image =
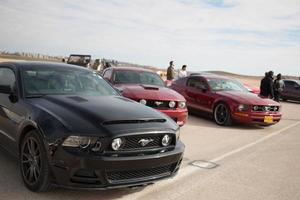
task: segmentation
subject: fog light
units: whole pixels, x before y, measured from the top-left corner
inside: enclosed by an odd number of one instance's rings
[[[171,137],[168,135],[164,135],[162,139],[162,144],[163,146],[167,146],[170,145],[171,141]]]
[[[170,101],[169,103],[169,107],[172,108],[174,108],[176,104],[174,101]]]
[[[144,105],[148,104],[146,103],[148,102],[144,99],[141,99],[139,102]]]
[[[111,145],[112,149],[116,151],[119,150],[119,149],[121,146],[123,142],[121,138],[117,138],[113,140]]]
[[[253,106],[253,110],[256,111],[258,111],[259,106],[258,108],[258,106]]]

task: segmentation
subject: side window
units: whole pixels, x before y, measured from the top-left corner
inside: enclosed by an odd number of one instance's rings
[[[112,70],[110,69],[109,69],[105,71],[103,75],[104,78],[109,79],[110,79],[112,74]]]
[[[294,82],[290,81],[284,81],[285,85],[285,87],[289,88],[293,88],[294,86]]]
[[[206,86],[205,81],[201,79],[198,77],[193,77],[189,79],[188,78],[187,85],[188,87],[199,88],[205,88]]]
[[[15,85],[16,80],[14,72],[10,69],[8,68],[0,67],[0,85],[7,85],[11,86],[12,89]]]

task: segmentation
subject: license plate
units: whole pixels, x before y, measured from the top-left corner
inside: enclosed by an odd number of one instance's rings
[[[267,123],[273,123],[273,116],[265,116],[264,118],[264,122]]]

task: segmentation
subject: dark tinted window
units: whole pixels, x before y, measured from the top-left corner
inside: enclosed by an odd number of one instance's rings
[[[299,83],[292,81],[284,81],[285,87],[289,88],[293,88],[299,85],[297,84]]]
[[[7,68],[0,68],[0,85],[8,85],[12,87],[12,89],[15,85],[15,82],[16,80],[14,72],[11,69]]]
[[[117,70],[115,73],[114,78],[114,82],[116,83],[127,84],[125,83],[142,84],[151,85],[164,86],[164,82],[163,81],[158,74],[150,72],[141,71],[125,70]]]
[[[40,68],[25,69],[23,72],[24,85],[27,96],[34,95],[45,95],[50,94],[57,95],[70,94],[89,95],[96,96],[117,95],[117,93],[107,82],[102,79],[102,77],[93,72],[89,71],[70,68],[63,68],[57,69],[49,67],[42,67]]]
[[[198,88],[202,88],[206,87],[206,84],[204,80],[198,77],[191,77],[193,78],[189,78],[187,82],[187,86],[190,87]]]

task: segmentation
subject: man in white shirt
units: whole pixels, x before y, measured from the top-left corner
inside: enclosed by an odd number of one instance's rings
[[[187,67],[186,65],[183,65],[181,70],[179,70],[178,77],[178,78],[182,78],[187,76],[186,66]]]

